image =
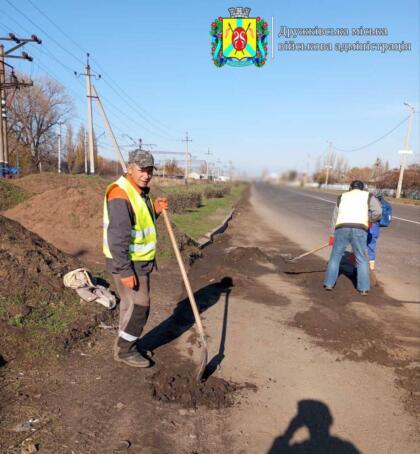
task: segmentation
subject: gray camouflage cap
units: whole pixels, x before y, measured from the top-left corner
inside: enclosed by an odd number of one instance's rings
[[[129,156],[128,163],[131,164],[133,163],[137,165],[142,168],[150,167],[154,167],[156,169],[153,156],[149,151],[136,149],[138,150],[129,151]]]

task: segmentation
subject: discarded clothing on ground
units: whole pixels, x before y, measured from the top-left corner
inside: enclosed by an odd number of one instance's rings
[[[94,301],[109,309],[113,309],[116,305],[116,298],[105,286],[94,283],[95,280],[86,268],[78,268],[66,274],[63,278],[63,282],[66,287],[74,289],[78,293],[79,297],[85,301],[90,302]]]

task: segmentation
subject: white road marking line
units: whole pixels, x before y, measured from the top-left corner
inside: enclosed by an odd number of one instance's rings
[[[336,204],[336,202],[320,197],[303,193],[304,192],[296,191],[292,190],[287,188],[286,190],[293,193],[307,197],[308,197],[319,200],[334,204]],[[393,219],[397,219],[401,221],[407,222],[415,224],[420,225],[420,222],[407,219],[398,217],[397,216],[393,216]]]
[[[396,216],[391,216],[394,218],[392,219],[397,219],[403,221],[416,224],[420,225],[420,222],[406,219],[405,218],[401,218]]]
[[[336,201],[332,201],[324,198],[312,195],[307,194],[299,191],[295,191],[287,188],[286,190],[293,193],[307,197],[313,198],[319,200],[334,204],[336,204]],[[283,189],[285,189],[284,187]]]

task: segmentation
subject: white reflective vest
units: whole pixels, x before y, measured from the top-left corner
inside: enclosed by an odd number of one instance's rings
[[[111,189],[116,185],[123,189],[127,195],[134,212],[135,224],[132,228],[131,233],[131,238],[128,253],[131,261],[149,261],[154,260],[156,253],[156,246],[157,236],[155,224],[156,220],[154,213],[151,215],[146,203],[138,192],[129,181],[126,177],[122,176],[108,187],[105,195],[103,215],[103,252],[106,257],[112,259],[112,255],[108,243],[108,234],[109,218],[107,202],[108,195]]]
[[[336,223],[336,227],[342,226],[355,227],[359,226],[368,229],[369,219],[369,192],[355,189],[341,195],[341,200],[338,207],[338,213]]]

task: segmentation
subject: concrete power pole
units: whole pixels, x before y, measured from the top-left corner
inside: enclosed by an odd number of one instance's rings
[[[211,155],[209,147],[208,150],[206,154],[209,157],[206,160],[206,172],[207,180],[209,180],[209,162],[208,160],[210,155]]]
[[[87,101],[88,123],[88,132],[89,164],[89,173],[94,176],[95,172],[95,166],[94,143],[93,127],[92,104],[92,92],[91,77],[94,77],[96,79],[100,79],[102,75],[98,75],[91,72],[91,68],[89,62],[89,58],[90,54],[88,52],[87,55],[86,72],[78,74],[77,72],[74,72],[74,75],[85,76],[86,80],[86,93]]]
[[[1,102],[0,109],[0,176],[3,176],[4,170],[3,170],[7,165],[8,161],[7,154],[7,130],[5,104],[5,94],[3,91],[3,87],[5,83],[4,46],[0,43],[0,104]]]
[[[95,171],[94,153],[93,132],[92,108],[91,87],[91,75],[89,61],[89,54],[87,54],[87,61],[85,77],[86,77],[86,87],[87,91],[86,96],[87,96],[88,118],[88,132],[89,150],[90,172],[91,175],[94,175]]]
[[[99,111],[102,117],[110,139],[114,147],[116,154],[117,159],[120,163],[124,173],[127,171],[125,162],[122,155],[120,148],[118,144],[114,133],[108,119],[102,104],[99,96],[94,86],[92,86],[93,96]]]
[[[413,115],[415,111],[414,107],[407,103],[403,104],[408,107],[410,111],[408,122],[407,129],[404,142],[404,148],[400,152],[402,155],[399,177],[396,194],[396,198],[400,198],[401,194],[403,179],[404,173],[407,157],[407,155],[412,153],[409,148],[411,135]]]
[[[63,122],[59,122],[58,124],[59,126],[58,145],[58,173],[61,174],[61,155],[62,137],[62,131],[61,127],[64,123]]]
[[[6,96],[6,90],[11,89],[17,89],[23,87],[30,86],[33,84],[31,81],[27,82],[18,80],[13,71],[13,67],[4,61],[7,58],[20,59],[32,61],[32,58],[25,52],[23,52],[19,55],[14,54],[15,51],[29,42],[36,42],[38,45],[42,43],[35,34],[28,38],[18,38],[14,33],[10,33],[5,37],[0,36],[0,41],[14,41],[14,46],[5,51],[4,44],[0,44],[0,177],[4,176],[7,171],[8,165],[8,150]],[[6,74],[5,67],[8,66],[11,70],[10,80],[6,82]]]
[[[186,132],[186,138],[181,141],[186,143],[185,163],[185,180],[186,182],[188,177],[189,171],[188,169],[189,165],[189,142],[193,142],[191,141],[193,140],[189,139],[188,132]]]
[[[329,185],[328,184],[329,176],[329,172],[332,167],[331,165],[332,155],[332,142],[330,141],[326,142],[329,144],[329,148],[327,160],[326,171],[325,186]]]
[[[84,139],[84,162],[85,174],[88,174],[88,161],[87,156],[88,138],[88,134],[89,133],[85,132]]]

